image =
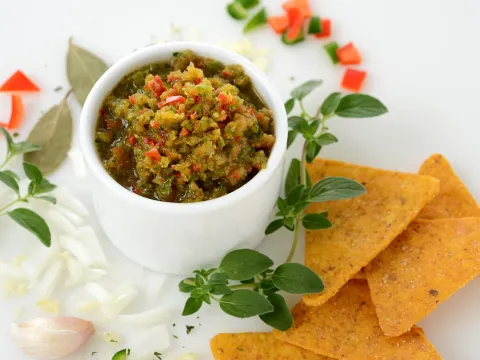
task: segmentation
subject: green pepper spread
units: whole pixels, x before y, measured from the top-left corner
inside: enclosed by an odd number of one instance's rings
[[[273,115],[255,90],[250,79],[240,65],[225,65],[215,60],[198,56],[189,51],[174,54],[170,62],[158,63],[144,67],[124,77],[103,103],[97,123],[96,140],[97,151],[106,170],[119,184],[141,196],[166,202],[198,202],[216,198],[238,189],[265,167],[275,141]]]

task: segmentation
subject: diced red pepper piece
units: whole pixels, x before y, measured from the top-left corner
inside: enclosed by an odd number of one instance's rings
[[[282,4],[283,9],[288,13],[289,10],[293,8],[299,9],[301,12],[303,19],[309,18],[313,15],[312,11],[310,7],[309,0],[290,0]]]
[[[21,124],[24,117],[24,108],[22,99],[20,95],[14,94],[11,97],[11,115],[10,120],[8,125],[8,129],[17,129]]]
[[[166,98],[165,104],[171,104],[180,103],[184,103],[186,100],[186,98],[182,96],[176,95],[178,96],[171,96]]]
[[[197,172],[201,170],[200,166],[197,164],[193,164],[192,166],[192,170],[195,172]]]
[[[161,156],[158,151],[156,147],[154,147],[149,150],[150,151],[145,152],[145,155],[152,159],[157,161],[161,160]]]
[[[156,144],[155,140],[151,138],[148,138],[144,140],[144,143],[152,147],[156,145]]]
[[[296,8],[291,8],[288,12],[289,23],[289,27],[287,31],[286,37],[288,41],[293,41],[291,40],[297,39],[302,32],[303,28],[304,18],[300,9]]]
[[[130,145],[133,146],[136,144],[136,139],[134,135],[133,134],[129,136],[127,140]]]
[[[231,102],[230,101],[228,97],[225,93],[220,93],[217,97],[220,101],[222,104],[223,105],[227,105]]]
[[[184,128],[183,127],[179,134],[179,136],[183,136],[181,137],[188,135],[189,132],[188,129]]]
[[[22,71],[18,70],[8,79],[6,81],[0,88],[0,92],[39,92],[40,90],[37,85],[32,82]]]
[[[331,20],[329,19],[321,19],[322,25],[322,32],[319,34],[315,34],[315,37],[320,38],[327,38],[331,36],[332,32],[331,24]]]
[[[159,97],[166,89],[162,80],[159,75],[155,75],[153,79],[148,83],[148,87],[150,88],[152,92],[155,97]]]
[[[347,69],[345,72],[342,82],[341,86],[345,89],[348,90],[355,92],[359,92],[361,89],[367,74],[367,72],[353,69]]]
[[[128,97],[129,99],[130,104],[133,105],[135,104],[135,99],[134,95],[132,95]]]
[[[289,21],[288,16],[284,15],[280,16],[272,16],[267,19],[267,21],[271,27],[277,34],[281,34],[287,29],[289,25]]]
[[[338,49],[337,50],[337,55],[340,63],[344,65],[360,64],[362,59],[359,51],[358,50],[352,42],[350,42],[350,43]]]

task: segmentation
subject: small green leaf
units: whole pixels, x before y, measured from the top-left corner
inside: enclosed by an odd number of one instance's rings
[[[193,290],[190,295],[193,298],[199,298],[203,296],[204,292],[201,288],[197,288]]]
[[[44,219],[34,212],[28,209],[18,208],[7,213],[9,217],[36,236],[45,246],[50,247],[51,243],[51,235],[50,230]]]
[[[213,291],[214,285],[208,284],[206,284],[202,286],[202,290],[206,293],[209,293],[212,289]]]
[[[285,194],[289,194],[293,188],[295,188],[300,182],[300,174],[301,162],[297,159],[293,158],[291,161],[286,177],[285,184]]]
[[[187,284],[184,282],[185,280],[193,282],[195,282],[195,279],[191,277],[181,281],[178,286],[179,287],[179,291],[185,293],[189,293],[193,291],[196,287],[192,285],[188,284]]]
[[[301,133],[305,132],[308,128],[308,124],[307,120],[301,117],[297,116],[292,116],[288,118],[288,124],[290,128],[296,131]]]
[[[320,110],[323,116],[331,116],[334,114],[338,107],[340,103],[342,97],[342,93],[336,92],[331,94],[326,98],[321,106]]]
[[[338,139],[333,135],[329,133],[325,133],[320,135],[314,139],[315,143],[321,146],[329,145],[334,143],[338,142]]]
[[[276,294],[269,294],[268,299],[273,306],[274,307],[274,311],[266,314],[260,315],[260,319],[265,323],[273,328],[281,331],[285,331],[289,329],[293,324],[293,318],[289,308],[283,296]]]
[[[211,294],[216,295],[224,295],[231,294],[232,292],[232,290],[226,285],[215,285],[214,289],[211,292]]]
[[[287,115],[293,110],[295,103],[295,99],[292,98],[285,102],[285,108]]]
[[[211,304],[211,299],[209,294],[204,294],[202,297],[202,299],[205,303],[210,304]]]
[[[3,173],[4,173],[11,176],[12,177],[18,181],[22,180],[21,179],[16,173],[10,170],[4,170]]]
[[[245,280],[249,279],[271,267],[273,265],[273,261],[266,256],[254,250],[246,249],[242,249],[238,250],[234,250],[226,255],[221,262],[219,270],[231,280]]]
[[[232,316],[240,318],[246,318],[265,314],[273,311],[274,309],[271,303],[263,296],[256,292],[248,290],[235,290],[231,294],[223,296],[220,300],[220,308],[226,313]]]
[[[5,136],[7,143],[7,152],[10,153],[12,152],[13,145],[14,143],[13,139],[7,130],[2,127],[0,127],[0,133],[1,133]]]
[[[320,120],[314,120],[308,125],[307,134],[313,137],[317,131],[320,124]]]
[[[27,141],[23,141],[12,145],[12,153],[17,155],[18,154],[24,154],[38,151],[42,149],[43,148],[39,145],[33,144]]]
[[[304,201],[296,204],[294,208],[293,213],[296,215],[302,212],[310,203],[309,201]]]
[[[30,163],[24,161],[23,165],[24,171],[28,178],[35,184],[41,184],[42,180],[43,180],[43,176],[40,170],[34,165]]]
[[[307,188],[311,188],[312,186],[312,182],[311,178],[307,169],[305,169],[305,173],[306,183]]]
[[[302,223],[306,230],[307,229],[313,230],[326,229],[332,227],[332,225],[330,221],[325,217],[319,213],[314,213],[305,215],[302,221]]]
[[[267,227],[265,231],[265,235],[269,235],[269,234],[273,233],[279,229],[283,226],[283,219],[278,219],[273,221],[267,226]]]
[[[46,201],[51,203],[55,205],[57,204],[57,201],[55,197],[49,196],[39,196],[41,197],[36,197],[36,199],[38,199]]]
[[[204,283],[205,285],[205,281],[201,275],[197,273],[195,277],[195,283],[197,287],[199,287],[203,285]]]
[[[318,202],[348,199],[362,195],[366,193],[365,187],[353,180],[342,177],[327,177],[316,183],[311,190],[309,196],[311,201]]]
[[[12,176],[5,172],[0,171],[0,181],[13,190],[18,194],[19,194],[19,186],[16,179]]]
[[[321,150],[321,145],[319,145],[313,140],[307,142],[306,153],[306,159],[308,163],[310,163],[314,160]]]
[[[368,95],[362,94],[350,94],[345,96],[341,99],[340,103],[336,111],[336,115],[347,118],[360,118],[373,117],[381,115],[389,111],[378,99],[377,99]]]
[[[287,148],[289,148],[296,138],[298,134],[299,133],[294,130],[290,130],[288,131],[287,144]]]
[[[55,185],[50,183],[47,179],[43,178],[40,184],[35,186],[35,193],[38,194],[47,193],[52,191],[56,189],[58,187]]]
[[[273,282],[277,288],[291,294],[308,294],[323,292],[324,286],[323,282],[317,274],[307,267],[303,265],[295,263],[287,263],[281,265],[277,268],[272,276]]]
[[[257,28],[267,23],[267,13],[265,8],[263,8],[257,13],[249,20],[248,21],[243,30],[244,35],[245,34],[252,31]]]
[[[323,80],[311,80],[304,83],[293,90],[292,90],[291,94],[292,98],[299,100],[301,100],[315,89],[323,84]]]
[[[295,219],[292,217],[286,217],[283,219],[283,223],[286,228],[291,231],[293,231],[295,226],[294,225]]]
[[[183,310],[182,314],[183,316],[187,316],[196,313],[201,307],[203,302],[202,298],[196,298],[190,297],[187,301]]]
[[[244,6],[240,3],[236,1],[233,2],[228,4],[227,7],[227,11],[231,17],[237,20],[242,20],[247,18],[248,17],[248,13]]]
[[[305,186],[301,184],[299,184],[290,191],[286,199],[288,205],[294,205],[299,202],[302,198],[303,193],[304,195]]]
[[[228,284],[228,280],[227,277],[223,274],[218,272],[211,275],[208,281],[208,283],[213,285]]]
[[[280,211],[284,211],[287,207],[287,203],[285,199],[279,197],[277,200],[277,207],[279,210]]]

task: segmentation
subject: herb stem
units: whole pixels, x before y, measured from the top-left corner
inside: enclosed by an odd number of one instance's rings
[[[248,284],[242,284],[230,286],[230,289],[234,290],[243,289],[253,289],[257,287],[257,284],[255,283],[252,283]]]
[[[310,120],[312,120],[314,119],[310,116],[306,110],[302,101],[299,101],[300,106],[302,111],[302,115],[306,117]]]
[[[7,157],[5,159],[0,166],[0,171],[5,165],[6,167],[6,165],[11,159],[13,157],[11,153],[9,153]]]
[[[219,303],[221,301],[219,299],[214,296],[210,294],[210,298],[215,301]]]
[[[1,208],[0,209],[0,216],[3,216],[7,213],[2,213],[6,210],[12,206],[17,203],[25,200],[24,198],[18,197],[17,199],[8,204]]]

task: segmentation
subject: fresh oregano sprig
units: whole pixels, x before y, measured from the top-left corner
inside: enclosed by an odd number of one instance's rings
[[[42,173],[34,164],[23,162],[23,168],[26,175],[30,181],[27,194],[23,196],[20,192],[20,188],[19,184],[20,178],[17,174],[10,170],[2,170],[14,156],[31,152],[38,151],[40,147],[25,141],[15,143],[12,137],[4,128],[0,128],[0,133],[4,134],[7,144],[7,154],[5,159],[0,166],[0,182],[7,186],[16,193],[17,198],[4,206],[0,208],[0,216],[7,216],[32,233],[48,248],[51,244],[51,233],[49,228],[44,219],[32,210],[24,208],[17,208],[10,210],[15,204],[29,202],[30,199],[40,199],[51,203],[56,204],[56,199],[48,194],[57,187],[43,177]]]
[[[218,268],[194,271],[195,276],[182,280],[179,285],[179,291],[190,294],[183,311],[183,315],[190,315],[198,311],[204,303],[211,304],[211,300],[218,302],[222,310],[230,315],[241,318],[257,316],[268,325],[282,331],[292,327],[293,319],[289,309],[280,291],[295,294],[311,294],[323,291],[324,285],[320,277],[306,266],[291,262],[297,247],[301,227],[312,230],[319,230],[333,227],[327,212],[304,214],[304,210],[312,203],[348,199],[365,194],[365,188],[353,180],[342,177],[325,177],[313,185],[306,168],[306,162],[312,162],[324,146],[339,142],[336,137],[327,130],[326,121],[336,116],[350,118],[360,118],[378,116],[387,112],[387,108],[378,100],[368,95],[358,94],[343,95],[337,92],[328,96],[318,109],[315,115],[311,115],[307,112],[303,103],[303,99],[322,84],[322,80],[311,80],[294,89],[291,93],[292,98],[285,103],[286,113],[290,114],[297,102],[301,109],[301,115],[289,117],[288,147],[292,144],[298,135],[302,135],[304,141],[301,159],[292,159],[285,181],[285,197],[278,197],[276,217],[266,228],[265,234],[270,234],[284,227],[294,232],[292,246],[285,263],[274,269],[272,259],[254,250],[243,249],[230,252],[223,259]]]

